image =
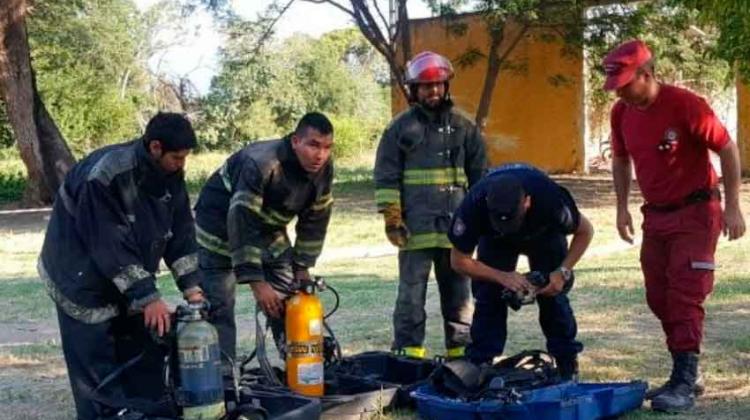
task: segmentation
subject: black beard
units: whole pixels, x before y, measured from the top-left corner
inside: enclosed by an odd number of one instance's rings
[[[431,105],[427,100],[423,100],[419,101],[420,105],[424,108],[431,111],[438,111],[442,109],[446,102],[446,99],[444,95],[435,105]]]

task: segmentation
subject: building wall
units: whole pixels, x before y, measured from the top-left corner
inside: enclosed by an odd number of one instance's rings
[[[510,57],[511,63],[524,65],[517,71],[501,71],[493,95],[485,132],[488,154],[492,165],[513,161],[529,162],[550,172],[565,173],[584,170],[584,100],[583,63],[580,54],[562,57],[562,43],[550,41],[548,34],[536,31],[528,34],[519,42]],[[486,58],[482,58],[472,65],[464,68],[457,65],[457,60],[470,48],[475,48],[487,55],[489,40],[481,20],[477,15],[467,15],[460,18],[469,24],[467,33],[461,37],[449,34],[442,19],[437,18],[412,21],[413,54],[426,50],[437,52],[451,59],[456,69],[456,76],[451,83],[451,93],[456,105],[473,119],[480,99],[486,72]],[[397,89],[393,89],[393,114],[400,112],[407,106]],[[517,29],[512,27],[507,29],[505,38],[507,43]]]

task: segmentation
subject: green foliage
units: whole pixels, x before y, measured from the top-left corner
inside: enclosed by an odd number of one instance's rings
[[[348,153],[347,148],[359,149],[372,142],[376,131],[380,131],[389,117],[389,101],[385,66],[380,57],[356,30],[333,31],[317,39],[299,34],[282,41],[274,41],[265,48],[257,47],[263,34],[261,26],[236,18],[228,21],[225,29],[228,41],[221,53],[221,69],[213,81],[211,90],[202,102],[203,116],[196,126],[206,148],[213,149],[234,149],[248,141],[282,135],[291,131],[304,113],[315,110],[326,114],[335,121],[337,155],[342,156]]]
[[[131,0],[49,0],[36,3],[33,13],[28,20],[28,24],[33,63],[37,77],[37,84],[46,105],[74,153],[80,156],[94,148],[129,137],[139,131],[138,114],[149,98],[145,83],[145,62],[136,59],[138,46],[145,43],[142,18]]]
[[[14,139],[11,127],[7,119],[6,108],[5,103],[0,99],[0,148],[6,148],[12,146],[14,142]]]
[[[714,36],[716,44],[713,53],[731,65],[736,65],[736,69],[745,80],[750,81],[750,3],[746,0],[671,0],[670,4],[685,6],[699,13],[700,20],[715,29],[719,29],[718,36]]]
[[[335,130],[333,155],[336,159],[351,157],[363,154],[372,150],[375,144],[382,132],[382,125],[372,121],[362,121],[354,117],[343,116],[341,117],[335,116],[330,118]]]
[[[0,172],[0,203],[5,203],[17,201],[21,199],[26,185],[26,178],[24,173],[19,172],[8,174]]]
[[[25,170],[15,147],[2,147],[0,150],[0,204],[21,200],[26,184]]]
[[[701,28],[698,13],[669,1],[656,0],[637,4],[609,6],[590,9],[587,13],[588,26],[585,35],[585,43],[587,50],[588,84],[590,88],[587,92],[587,103],[589,110],[589,126],[594,138],[605,142],[609,132],[609,111],[613,98],[611,93],[603,91],[604,76],[601,61],[609,50],[624,41],[636,38],[644,40],[651,48],[655,56],[657,78],[665,82],[686,86],[704,96],[712,98],[725,95],[731,79],[729,64],[715,54],[717,30],[709,26]]]

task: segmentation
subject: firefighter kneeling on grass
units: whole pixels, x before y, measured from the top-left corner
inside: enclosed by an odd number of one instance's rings
[[[136,399],[147,404],[159,400],[164,392],[162,373],[164,351],[151,340],[147,328],[153,328],[161,335],[170,329],[170,312],[157,289],[155,276],[160,260],[164,258],[185,298],[193,302],[201,301],[193,220],[182,169],[187,156],[196,145],[196,139],[189,121],[179,114],[159,113],[150,120],[143,137],[126,143],[107,146],[91,153],[70,170],[57,194],[38,265],[39,273],[56,305],[64,354],[78,418],[82,420],[116,418],[125,415],[123,408]],[[139,361],[116,374],[125,363],[132,360]]]
[[[209,320],[217,329],[221,348],[225,383],[230,384],[232,368],[230,358],[234,359],[236,350],[236,327],[234,315],[236,283],[247,284],[259,306],[266,315],[278,348],[282,348],[285,310],[284,300],[294,292],[301,281],[311,279],[308,269],[314,265],[322,249],[330,217],[333,200],[331,193],[333,163],[330,157],[333,144],[333,128],[327,117],[317,111],[302,116],[295,131],[282,139],[254,142],[235,153],[211,176],[202,190],[195,208],[200,269],[203,275],[202,286],[211,305]],[[296,217],[296,240],[292,247],[285,227]]]
[[[475,300],[475,309],[471,330],[472,342],[467,350],[467,356],[475,364],[489,363],[503,352],[507,336],[508,305],[505,292],[507,288],[515,292],[537,292],[536,301],[539,308],[539,321],[547,342],[547,349],[556,359],[562,380],[575,379],[578,371],[577,355],[584,347],[576,340],[577,328],[576,321],[567,296],[574,280],[573,269],[589,245],[594,233],[591,223],[579,211],[570,193],[536,168],[522,164],[508,164],[492,171],[471,189],[456,212],[449,235],[452,244],[451,262],[454,269],[472,278],[472,290]],[[531,270],[549,275],[549,285],[537,291],[516,269],[519,254],[527,255]],[[477,260],[471,256],[478,244]],[[566,238],[573,235],[569,246]]]
[[[398,296],[393,316],[394,336],[392,350],[414,357],[425,357],[424,339],[426,318],[425,307],[427,282],[433,264],[439,289],[445,336],[445,344],[448,357],[463,357],[465,346],[468,342],[472,307],[469,279],[452,270],[450,264],[450,244],[446,236],[452,215],[469,187],[480,179],[485,168],[484,144],[479,131],[474,124],[455,110],[449,94],[449,82],[453,75],[453,68],[446,58],[431,52],[423,52],[414,57],[407,65],[406,77],[412,106],[394,119],[384,133],[378,148],[374,171],[376,187],[375,197],[378,209],[384,216],[386,236],[391,243],[398,247],[399,277]]]

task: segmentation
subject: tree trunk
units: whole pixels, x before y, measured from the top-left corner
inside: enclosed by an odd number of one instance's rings
[[[490,36],[490,45],[488,57],[487,69],[479,104],[475,116],[475,122],[480,131],[484,132],[486,127],[488,116],[493,94],[497,81],[497,79],[503,64],[529,29],[528,25],[522,26],[510,41],[504,52],[500,54],[501,47],[505,38],[505,25],[489,30]]]
[[[407,6],[406,4],[406,0],[399,0],[398,3],[398,31],[401,35],[401,48],[403,55],[403,61],[404,65],[412,58],[411,37]]]
[[[24,197],[24,205],[38,205],[51,203],[54,193],[63,182],[65,174],[75,161],[59,130],[44,105],[36,87],[36,82],[31,62],[30,51],[24,18],[28,7],[26,0],[4,0],[0,5],[0,93],[6,106],[8,119],[12,128],[21,157],[27,170],[28,181]]]

